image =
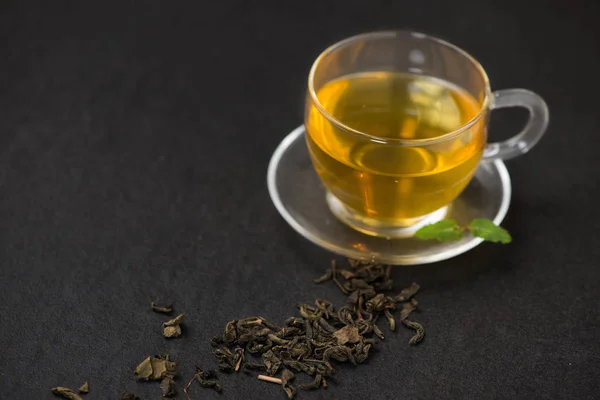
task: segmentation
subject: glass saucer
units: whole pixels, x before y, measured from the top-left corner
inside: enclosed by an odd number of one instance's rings
[[[326,192],[312,165],[305,140],[305,127],[301,126],[290,133],[279,145],[270,160],[267,177],[268,189],[272,200],[281,215],[301,235],[318,245],[333,252],[350,258],[396,265],[409,265],[430,263],[447,259],[466,252],[481,243],[482,239],[466,234],[461,240],[451,242],[423,241],[411,237],[389,239],[367,235],[351,228],[337,219],[329,209],[326,199]],[[491,162],[482,162],[471,182],[463,192],[450,206],[446,218],[455,219],[460,225],[467,225],[472,218],[488,218],[500,225],[508,210],[511,196],[511,184],[508,172],[503,162],[498,160]]]

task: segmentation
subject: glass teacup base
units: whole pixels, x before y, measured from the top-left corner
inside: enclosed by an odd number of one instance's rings
[[[480,244],[483,240],[466,233],[460,240],[444,242],[433,240],[420,240],[409,234],[422,226],[442,218],[455,219],[459,225],[467,226],[473,218],[488,218],[500,225],[509,207],[511,194],[510,178],[503,161],[481,162],[475,175],[465,189],[446,210],[437,211],[416,222],[407,229],[396,226],[389,236],[366,234],[356,228],[357,224],[345,213],[348,209],[333,207],[311,161],[306,144],[304,127],[300,126],[283,139],[273,154],[268,168],[267,179],[269,193],[276,208],[287,223],[302,236],[323,248],[350,258],[400,265],[424,264],[444,260],[461,254]],[[281,232],[285,235],[286,229],[281,225]],[[371,226],[364,230],[374,231]]]
[[[443,207],[429,214],[417,218],[400,220],[393,224],[382,222],[378,220],[364,215],[346,206],[336,197],[328,191],[326,193],[326,201],[329,208],[333,214],[343,223],[356,230],[365,234],[389,239],[394,238],[408,238],[413,236],[423,226],[437,222],[445,218],[448,213],[450,205]]]

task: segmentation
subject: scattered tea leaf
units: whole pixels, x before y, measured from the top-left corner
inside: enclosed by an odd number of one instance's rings
[[[430,240],[434,239],[440,241],[446,241],[457,240],[462,237],[463,229],[457,224],[455,220],[445,219],[430,225],[426,225],[419,229],[415,234],[416,237],[423,240]]]
[[[323,378],[321,374],[317,374],[314,379],[311,383],[301,384],[297,387],[303,390],[313,390],[318,389],[322,386],[323,382]],[[326,383],[325,386],[326,388]]]
[[[157,306],[152,300],[151,305],[151,309],[155,312],[160,313],[169,314],[173,311],[172,304],[169,304],[165,306]]]
[[[266,367],[266,371],[268,375],[273,376],[276,374],[281,365],[282,361],[272,350],[267,350],[262,356],[262,361]]]
[[[162,380],[160,384],[160,389],[163,397],[174,397],[176,394],[176,385],[172,375],[166,375]]]
[[[402,306],[400,314],[400,320],[403,321],[415,310],[416,310],[418,306],[418,302],[413,298],[410,302],[404,303],[403,302],[401,306]]]
[[[233,351],[227,347],[215,349],[215,354],[219,361],[219,370],[222,372],[233,372],[238,370],[243,360],[244,354],[244,350],[240,347],[236,347]]]
[[[134,369],[134,374],[138,379],[152,380],[162,380],[167,374],[172,375],[176,375],[176,363],[172,361],[168,360],[168,356],[164,358],[152,357],[148,357]]]
[[[354,271],[346,270],[340,270],[339,273],[347,280],[357,277],[356,273]]]
[[[163,323],[163,337],[169,338],[180,337],[182,332],[181,330],[180,323],[185,314],[181,314],[176,317],[170,320]]]
[[[200,366],[196,366],[196,372],[193,377],[184,390],[187,396],[187,390],[193,381],[196,380],[201,387],[206,388],[211,388],[219,393],[222,391],[222,387],[220,383],[217,378],[217,373],[213,370],[209,370],[205,372]]]
[[[69,388],[63,387],[56,387],[51,389],[52,393],[58,396],[60,396],[66,399],[75,400],[83,400],[83,398],[78,394],[76,392]]]
[[[140,398],[134,394],[129,392],[125,392],[121,395],[120,399],[123,400],[140,400]]]
[[[289,370],[285,368],[282,372],[281,377],[281,384],[289,399],[293,399],[297,393],[297,389],[290,383],[295,379],[295,375]]]
[[[184,314],[181,314],[176,317],[170,320],[163,323],[164,326],[174,326],[179,325],[181,321],[184,316]]]
[[[361,336],[359,332],[357,327],[349,325],[347,325],[337,331],[332,335],[336,338],[339,345],[343,345],[347,343],[356,343],[360,340]]]
[[[395,318],[394,317],[388,309],[385,309],[384,312],[385,315],[388,320],[389,326],[390,324],[390,328],[393,332],[395,330],[396,326]]]
[[[332,274],[331,270],[328,270],[321,276],[312,280],[316,283],[321,283],[329,280],[332,278]]]
[[[488,219],[477,218],[472,220],[469,226],[469,229],[474,236],[482,238],[487,241],[498,243],[507,244],[511,242],[512,238],[508,231],[501,227],[497,225],[492,221]]]
[[[423,340],[425,333],[424,329],[422,325],[416,322],[405,319],[401,321],[404,325],[410,328],[415,330],[415,335],[409,340],[409,344],[411,345],[415,345],[419,343],[419,342]]]
[[[418,284],[413,282],[409,287],[402,289],[400,293],[394,298],[395,301],[400,302],[404,302],[409,300],[417,293],[420,288]]]
[[[152,357],[148,357],[138,365],[134,371],[134,375],[139,378],[146,379],[150,379],[151,376],[153,376],[154,372],[152,364]],[[157,377],[159,378],[155,378],[153,379],[158,379],[162,377],[162,376]]]
[[[80,393],[88,393],[89,391],[89,385],[88,381],[85,381],[83,385],[80,386],[78,390],[79,390]]]

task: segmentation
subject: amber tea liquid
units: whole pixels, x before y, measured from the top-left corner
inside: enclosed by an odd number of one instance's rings
[[[331,122],[309,100],[306,118],[307,140],[313,163],[327,189],[345,205],[366,218],[388,224],[409,225],[419,218],[445,206],[460,194],[472,177],[481,157],[485,141],[485,122],[480,120],[467,131],[448,140],[421,146],[405,146],[368,140],[364,136],[349,134]],[[317,91],[317,97],[325,111],[345,125],[355,130],[384,139],[397,138],[417,140],[435,138],[458,129],[474,118],[481,108],[481,103],[461,88],[441,80],[420,75],[388,72],[369,72],[345,76],[327,83]]]

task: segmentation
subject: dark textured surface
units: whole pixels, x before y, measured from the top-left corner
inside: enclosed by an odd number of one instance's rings
[[[209,341],[229,319],[258,314],[279,322],[295,312],[294,303],[321,297],[342,300],[333,287],[312,284],[331,256],[301,238],[284,222],[270,202],[265,183],[266,165],[279,140],[301,122],[305,81],[310,63],[326,45],[353,34],[380,28],[413,28],[446,38],[473,53],[487,69],[494,88],[526,87],[540,93],[550,105],[551,125],[547,135],[532,153],[508,163],[515,191],[506,224],[516,238],[510,247],[485,245],[457,258],[432,265],[395,269],[396,281],[422,283],[420,321],[427,327],[427,339],[416,348],[407,346],[408,330],[391,335],[363,368],[341,370],[327,391],[300,394],[305,399],[330,398],[590,398],[598,396],[600,368],[600,284],[598,211],[600,170],[598,104],[600,59],[599,8],[591,1],[540,3],[517,1],[341,1],[337,2],[167,1],[122,2],[54,1],[45,6],[4,0],[0,5],[0,391],[0,398],[51,399],[50,388],[57,385],[76,387],[89,379],[91,399],[116,399],[123,390],[132,390],[149,399],[158,397],[157,384],[136,383],[130,370],[146,356],[168,350],[181,365],[186,381],[195,363],[214,367]],[[284,399],[281,388],[241,375],[224,378],[223,399]],[[184,337],[166,342],[160,335],[161,316],[148,311],[149,298],[175,299],[177,312],[186,312]],[[493,139],[517,130],[524,114],[503,110],[493,118]],[[193,398],[218,398],[213,392],[195,388]]]

